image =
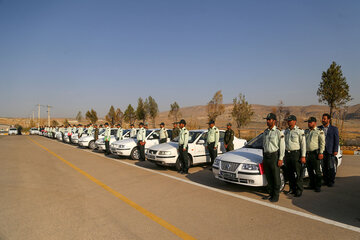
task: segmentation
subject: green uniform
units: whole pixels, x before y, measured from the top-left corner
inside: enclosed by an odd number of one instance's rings
[[[145,161],[145,149],[146,133],[146,129],[144,129],[143,127],[139,129],[137,133],[137,147],[139,152],[140,158],[139,160],[144,161]]]
[[[163,128],[161,128],[159,132],[160,143],[166,143],[167,141],[168,136],[167,129]]]
[[[94,126],[90,126],[87,130],[87,135],[89,136],[93,134],[94,133],[92,133],[94,128],[92,127]]]
[[[225,131],[224,140],[224,145],[227,145],[226,150],[226,151],[230,151],[234,150],[234,146],[233,142],[234,138],[234,131],[232,129],[228,129]]]
[[[188,147],[189,135],[189,131],[184,127],[180,130],[179,137],[179,163],[178,170],[184,172],[184,173],[188,173],[188,169],[190,165],[190,163],[188,153]]]
[[[207,141],[206,143],[210,157],[211,162],[211,166],[213,164],[215,159],[217,156],[217,151],[219,143],[220,134],[218,128],[214,126],[211,128],[209,128],[207,135]]]
[[[123,130],[120,126],[117,130],[117,132],[116,136],[117,140],[122,140],[123,138]]]
[[[290,191],[297,194],[301,194],[303,190],[303,165],[300,160],[300,157],[306,157],[306,143],[304,130],[301,129],[296,126],[293,129],[287,128],[284,133],[285,137],[285,160],[284,165],[285,163],[286,176],[289,181]]]
[[[79,127],[78,134],[79,139],[82,135],[84,131],[84,128],[83,127]]]
[[[172,133],[172,140],[179,136],[180,132],[180,129],[178,127],[174,127],[176,128],[173,128]]]
[[[321,160],[317,158],[319,153],[323,153],[325,149],[325,136],[324,132],[316,127],[313,129],[306,129],[305,131],[306,147],[306,163],[310,181],[310,188],[314,188],[315,190],[319,191],[321,187],[322,173],[320,168]]]
[[[264,151],[263,160],[263,166],[267,181],[267,188],[270,195],[273,199],[278,200],[281,182],[280,175],[280,168],[278,165],[278,160],[283,160],[285,152],[285,147],[284,136],[282,132],[274,126],[272,129],[267,128],[263,134],[263,147]]]

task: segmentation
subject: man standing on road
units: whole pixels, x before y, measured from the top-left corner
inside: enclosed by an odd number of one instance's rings
[[[304,165],[306,162],[306,142],[305,135],[304,131],[297,126],[296,125],[297,117],[291,114],[287,119],[288,125],[289,127],[284,131],[285,139],[285,166],[287,179],[289,180],[290,189],[289,194],[294,194],[295,197],[301,197],[303,190],[303,175]]]
[[[117,141],[120,140],[124,139],[123,138],[123,130],[120,124],[118,124],[116,125],[118,129],[117,128],[116,139]]]
[[[159,138],[160,138],[159,141],[160,145],[162,143],[166,143],[167,141],[168,136],[167,129],[165,129],[165,125],[163,121],[160,125]]]
[[[231,127],[232,127],[232,124],[230,123],[227,124],[227,129],[224,136],[224,146],[227,152],[234,150],[233,139],[234,141],[234,132]]]
[[[276,128],[275,124],[276,122],[276,115],[272,113],[269,113],[266,118],[268,128],[264,131],[263,136],[263,152],[264,150],[263,159],[263,165],[266,178],[268,183],[267,188],[270,195],[262,198],[267,199],[273,202],[277,202],[279,199],[279,194],[281,181],[280,176],[280,168],[283,164],[283,160],[285,152],[285,145],[284,136],[280,130]]]
[[[316,127],[316,117],[310,117],[306,122],[308,122],[308,129],[305,130],[306,146],[306,157],[307,169],[310,179],[310,183],[307,189],[314,189],[316,193],[321,191],[321,183],[322,175],[320,167],[321,161],[323,158],[323,153],[325,149],[325,137],[324,132]]]
[[[110,153],[110,144],[109,146],[111,134],[111,130],[108,123],[105,123],[105,130],[104,137],[106,152],[105,150],[105,155],[109,155]]]
[[[139,153],[139,160],[141,161],[145,161],[145,153],[146,135],[146,130],[144,129],[144,125],[141,121],[141,123],[139,123],[139,129],[137,133],[137,146]]]
[[[339,135],[338,128],[330,124],[331,120],[331,116],[330,115],[325,113],[322,117],[322,122],[323,126],[320,126],[319,129],[323,130],[325,135],[325,146],[324,157],[322,166],[324,183],[329,187],[333,187],[333,186],[335,182],[335,178],[336,172],[335,173],[336,157],[337,153],[338,155],[339,141]]]
[[[171,136],[171,140],[172,140],[179,136],[180,132],[180,130],[178,126],[178,122],[173,122],[173,128]]]
[[[217,156],[217,152],[219,141],[219,131],[217,127],[215,127],[215,122],[212,120],[208,121],[209,127],[207,135],[207,143],[206,141],[208,151],[210,156],[211,162],[211,166],[213,165],[214,161]]]
[[[77,125],[79,126],[78,133],[78,138],[80,139],[83,133],[84,129],[82,125],[82,124]]]
[[[93,128],[94,130],[93,126],[94,125],[90,123],[88,128],[87,131],[87,135],[90,136],[93,134]]]
[[[72,129],[70,124],[69,123],[67,130],[67,134],[69,139],[69,143],[71,143]]]
[[[99,133],[99,129],[95,123],[94,128],[95,128],[94,135],[94,139],[95,141],[98,140]]]
[[[134,129],[134,124],[130,124],[130,138],[135,138],[137,134],[136,135],[137,132],[135,128]]]
[[[186,122],[183,118],[180,122],[180,126],[179,143],[179,159],[180,163],[179,172],[182,174],[188,174],[188,171],[190,163],[189,162],[188,149],[189,131],[185,128],[186,124]]]

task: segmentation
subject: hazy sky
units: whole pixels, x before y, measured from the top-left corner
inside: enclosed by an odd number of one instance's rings
[[[83,113],[93,107],[101,117],[105,115],[111,104],[124,110],[129,103],[136,107],[138,97],[146,98],[150,95],[155,98],[161,111],[168,110],[170,103],[176,101],[182,106],[205,105],[217,90],[223,90],[224,102],[229,103],[240,93],[245,94],[249,103],[275,105],[282,99],[286,105],[301,105],[318,104],[316,93],[322,74],[334,60],[341,65],[351,89],[351,94],[354,99],[350,104],[360,103],[360,1],[320,1],[287,1],[173,0],[152,1],[68,0],[0,0],[0,116],[27,117],[36,109],[35,104],[51,105],[54,117],[74,117],[80,109]],[[42,117],[46,114],[42,107]]]

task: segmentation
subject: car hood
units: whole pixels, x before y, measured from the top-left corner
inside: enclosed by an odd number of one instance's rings
[[[168,142],[170,143],[165,143],[156,145],[149,148],[150,150],[161,151],[170,151],[178,148],[178,143],[176,142]]]
[[[132,138],[127,138],[129,139],[125,139],[117,141],[111,144],[124,145],[135,144],[136,142],[136,140]]]
[[[262,163],[263,159],[263,156],[262,149],[242,148],[237,150],[225,153],[219,156],[218,159],[222,161],[226,161],[240,163],[258,163],[256,164]]]

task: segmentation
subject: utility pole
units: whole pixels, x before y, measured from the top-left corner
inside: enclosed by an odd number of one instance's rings
[[[50,126],[50,109],[52,106],[47,105],[47,106],[48,111],[47,109],[48,116],[48,126]]]
[[[34,110],[32,113],[32,119],[34,123]]]
[[[38,104],[38,129],[40,126],[40,104]]]

